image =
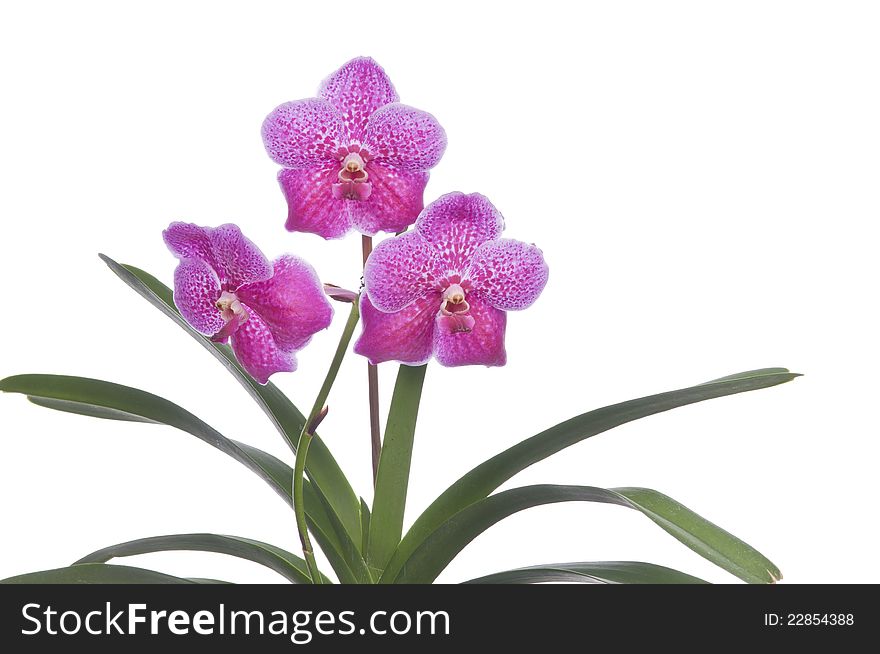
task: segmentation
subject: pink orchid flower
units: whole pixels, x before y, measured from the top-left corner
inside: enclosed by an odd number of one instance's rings
[[[322,82],[317,97],[282,104],[269,114],[261,127],[264,144],[271,159],[285,167],[277,175],[289,209],[286,227],[289,231],[311,232],[328,239],[341,237],[353,228],[370,237],[380,231],[399,232],[411,225],[423,207],[423,192],[429,177],[428,170],[438,163],[446,147],[446,134],[433,115],[399,103],[399,97],[385,71],[371,58],[352,59]]]
[[[375,364],[391,360],[410,365],[423,365],[433,356],[444,366],[476,365],[501,366],[507,362],[504,344],[507,311],[526,309],[538,298],[548,280],[548,269],[540,249],[532,245],[500,237],[504,227],[503,217],[487,198],[479,194],[450,193],[441,197],[423,210],[409,233],[380,242],[367,260],[364,273],[365,292],[361,296],[362,333],[354,349]]]
[[[165,243],[180,261],[174,275],[174,302],[181,314],[194,329],[220,343],[230,341],[235,355],[242,367],[259,383],[265,384],[273,373],[296,370],[295,353],[306,345],[313,334],[329,326],[333,313],[314,268],[300,258],[287,254],[270,263],[260,250],[244,236],[236,225],[227,224],[214,228],[174,222],[163,233]]]

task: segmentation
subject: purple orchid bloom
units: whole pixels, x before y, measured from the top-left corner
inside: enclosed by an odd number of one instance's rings
[[[380,231],[399,232],[411,225],[423,207],[423,192],[429,177],[428,170],[438,163],[446,147],[446,134],[433,115],[399,103],[399,96],[384,70],[373,59],[361,57],[351,60],[323,81],[316,97],[282,104],[269,114],[261,127],[264,144],[271,158],[284,167],[277,176],[289,208],[286,226],[287,230],[314,233],[326,239],[341,237],[353,228],[370,237]]]
[[[270,263],[260,250],[244,236],[236,225],[227,224],[214,228],[174,222],[163,233],[165,243],[179,260],[174,279],[174,301],[181,314],[194,329],[220,343],[230,340],[235,356],[244,369],[261,384],[267,383],[270,374],[296,370],[295,353],[306,345],[313,334],[329,326],[333,312],[314,269],[300,258],[287,254]]]
[[[432,355],[444,366],[478,365],[501,366],[507,362],[504,341],[507,311],[526,309],[538,298],[548,280],[548,269],[540,249],[533,245],[499,237],[504,228],[503,217],[487,198],[479,194],[450,193],[441,197],[423,210],[409,233],[379,243],[367,260],[364,272],[364,292],[361,297],[362,333],[354,349],[375,364],[391,360],[410,365],[420,365],[429,361]]]

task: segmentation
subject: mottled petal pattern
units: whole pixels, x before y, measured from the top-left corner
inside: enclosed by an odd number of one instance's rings
[[[385,240],[376,247],[366,262],[364,270],[364,284],[374,306],[380,311],[391,312],[403,309],[435,287],[435,272],[436,258],[435,251],[419,233],[412,231],[395,238]]]
[[[333,312],[317,274],[308,263],[289,254],[270,263],[258,248],[244,236],[236,225],[227,224],[214,228],[173,222],[163,234],[169,248],[180,260],[175,272],[174,301],[182,316],[195,329],[220,344],[230,340],[237,359],[249,374],[260,383],[265,384],[272,373],[295,370],[295,352],[305,346],[313,334],[329,326]]]
[[[470,302],[470,314],[474,320],[473,331],[453,333],[448,330],[436,329],[434,333],[434,353],[439,363],[448,367],[470,365],[503,366],[506,362],[506,354],[504,343],[506,324],[506,313],[491,306],[483,300],[475,297]]]
[[[473,256],[470,269],[464,276],[471,281],[472,289],[497,309],[507,311],[524,309],[534,303],[546,285],[549,271],[541,250],[535,246],[511,239],[504,238],[485,243],[478,247]]]
[[[208,230],[217,272],[222,282],[226,283],[233,289],[245,284],[265,280],[272,276],[272,265],[255,244],[244,236],[235,224],[225,224],[216,228]]]
[[[205,335],[214,335],[226,324],[215,304],[221,292],[219,278],[210,265],[203,261],[192,258],[181,260],[175,271],[173,300],[181,314],[193,328]]]
[[[416,222],[415,229],[431,243],[445,262],[450,272],[460,273],[465,269],[477,247],[485,242],[499,237],[504,228],[504,220],[499,212],[485,196],[475,193],[468,195],[456,192],[444,195],[426,207]]]
[[[332,319],[333,311],[316,272],[308,263],[297,257],[286,255],[273,262],[274,272],[272,279],[243,286],[237,294],[245,304],[255,310],[270,329],[279,348],[286,350],[298,350],[305,346],[313,334],[328,327]]]
[[[277,372],[293,372],[296,368],[296,361],[293,351],[282,349],[276,341],[271,330],[254,309],[245,305],[249,317],[231,337],[232,348],[238,361],[247,372],[259,383],[264,384],[268,382],[269,376]]]
[[[384,70],[372,58],[358,57],[346,63],[322,82],[319,89],[319,97],[329,102],[340,114],[350,138],[362,142],[365,128],[369,117],[378,109],[387,104],[397,102],[399,97],[393,85]]]
[[[317,98],[286,103],[276,108],[266,119],[263,126],[263,140],[269,155],[286,169],[278,177],[288,203],[287,230],[315,233],[327,239],[340,237],[353,228],[368,236],[381,232],[399,232],[410,226],[423,208],[423,192],[428,179],[427,170],[436,164],[446,147],[446,135],[434,117],[425,112],[400,104],[398,94],[384,70],[371,58],[359,57],[346,63],[321,83]]]
[[[341,116],[328,101],[316,98],[311,98],[282,104],[270,113],[265,120],[262,127],[262,135],[265,148],[272,159],[281,165],[293,168],[299,168],[322,163],[334,158],[339,146],[347,137]]]
[[[173,222],[163,233],[163,238],[170,251],[179,259],[196,259],[207,263],[213,267],[215,265],[209,233],[210,229],[198,226],[194,224],[181,222]]]
[[[437,164],[445,151],[447,141],[445,131],[431,114],[396,102],[378,109],[369,119],[364,137],[364,143],[374,158],[404,170],[413,171],[427,170]]]
[[[431,358],[435,326],[435,318],[440,299],[439,293],[431,292],[413,302],[407,308],[395,313],[381,312],[372,305],[366,293],[361,296],[360,309],[363,328],[362,333],[354,347],[356,353],[369,359],[371,363],[376,364],[387,361],[396,361],[410,365],[422,365]]]
[[[365,294],[370,301],[363,303],[364,329],[356,351],[374,361],[396,360],[414,365],[430,359],[430,352],[444,366],[484,365],[503,366],[506,362],[505,346],[506,311],[524,309],[535,301],[547,283],[548,268],[537,246],[499,237],[504,228],[503,217],[485,197],[479,194],[450,193],[441,197],[422,211],[412,231],[379,244],[366,261],[364,273]],[[426,345],[427,319],[432,323],[430,348]]]
[[[304,232],[317,234],[326,239],[339,238],[345,235],[349,230],[352,222],[350,208],[351,201],[333,198],[331,188],[333,183],[337,181],[338,164],[334,163],[307,169],[283,169],[279,172],[278,179],[288,204],[288,218],[285,226],[288,231]]]
[[[362,233],[372,237],[379,231],[398,232],[410,226],[423,208],[423,193],[429,177],[429,172],[411,172],[397,169],[372,160],[368,166],[369,179],[372,184],[372,193],[367,201],[348,203],[351,212],[353,225]]]

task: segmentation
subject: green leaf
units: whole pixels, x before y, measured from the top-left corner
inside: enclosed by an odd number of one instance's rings
[[[290,504],[290,480],[293,472],[290,467],[268,453],[227,438],[193,414],[164,398],[135,388],[100,380],[72,376],[39,374],[24,374],[0,380],[0,391],[25,394],[32,403],[52,409],[106,419],[133,421],[169,425],[192,435],[220,450],[246,466],[262,478]]]
[[[714,384],[720,382],[736,381],[754,379],[764,377],[775,377],[779,375],[790,375],[793,377],[801,376],[796,373],[790,373],[789,369],[778,367],[772,367],[740,372],[705,382],[701,385]]]
[[[339,552],[351,575],[346,581],[339,579],[345,583],[368,584],[376,583],[365,561],[361,555],[359,549],[360,542],[350,538],[344,527],[332,511],[326,505],[326,499],[320,498],[325,504],[330,523],[337,540],[340,544]]]
[[[228,585],[232,585],[232,582],[214,579],[190,577],[185,579],[194,583],[201,584]]]
[[[250,377],[237,362],[231,350],[227,345],[215,343],[191,328],[187,322],[181,317],[174,304],[171,289],[148,273],[133,266],[122,265],[102,254],[101,258],[115,274],[130,287],[169,317],[218,359],[242,385],[267,415],[284,438],[293,452],[306,418],[274,384],[261,385]],[[358,499],[344,474],[323,441],[316,435],[311,445],[306,469],[308,476],[336,513],[352,539],[360,540],[361,526],[359,521],[360,511]]]
[[[749,583],[773,583],[782,577],[776,566],[754,548],[693,512],[676,501],[656,491],[640,488],[626,488],[608,489],[580,486],[535,485],[507,490],[474,503],[446,521],[426,539],[414,552],[398,575],[385,581],[397,583],[431,583],[465,546],[491,526],[514,513],[540,505],[571,501],[583,501],[616,504],[639,511],[692,550],[705,558]]]
[[[26,394],[33,403],[49,408],[98,418],[144,422],[172,426],[196,437],[232,457],[262,478],[291,506],[292,470],[290,466],[262,450],[227,438],[183,408],[163,398],[138,389],[100,380],[57,375],[18,375],[0,381],[0,390]],[[307,482],[305,509],[310,520],[327,536],[321,544],[325,550],[329,548],[342,549],[322,502]]]
[[[400,365],[388,417],[378,468],[370,527],[367,561],[371,568],[381,572],[401,540],[414,437],[422,389],[427,365],[415,367]]]
[[[336,532],[331,525],[319,525],[306,513],[307,527],[321,549],[324,553],[337,576],[340,583],[345,584],[356,584],[361,583],[358,576],[353,572],[348,562],[349,549],[344,548],[339,542]],[[310,487],[305,485],[305,493],[308,498]],[[320,496],[315,495],[316,499]]]
[[[160,422],[143,417],[131,414],[109,407],[99,406],[64,400],[28,395],[27,399],[33,404],[41,407],[64,412],[96,418],[153,424],[161,424]],[[0,382],[1,384],[15,378],[8,378]]]
[[[304,560],[298,556],[272,545],[247,538],[201,533],[152,537],[135,540],[110,546],[94,552],[77,561],[73,565],[104,563],[114,558],[138,555],[163,551],[199,551],[225,554],[244,559],[263,565],[278,573],[293,583],[309,583],[310,578]],[[331,583],[325,576],[325,583]]]
[[[716,398],[769,387],[787,382],[799,376],[781,367],[747,372],[688,388],[658,394],[624,402],[591,411],[563,422],[519,443],[472,469],[441,494],[418,518],[407,533],[386,567],[382,580],[396,578],[408,559],[421,543],[447,520],[466,507],[485,498],[514,475],[533,464],[585,439],[632,421],[679,407]]]
[[[369,507],[366,501],[361,496],[360,500],[361,506],[361,523],[363,528],[362,531],[362,551],[368,551],[368,544],[371,516]]]
[[[614,561],[610,562],[585,562],[545,564],[515,569],[491,574],[464,582],[466,584],[531,584],[551,582],[586,583],[621,584],[707,584],[704,580],[670,568],[649,563],[626,561]]]
[[[151,570],[127,566],[98,564],[84,564],[20,575],[0,580],[0,584],[196,584],[200,581],[175,577]]]

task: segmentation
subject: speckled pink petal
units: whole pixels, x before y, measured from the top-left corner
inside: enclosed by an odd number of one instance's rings
[[[329,101],[341,115],[348,132],[353,140],[362,142],[365,126],[370,115],[384,105],[398,101],[399,97],[393,85],[384,70],[373,59],[366,57],[358,57],[346,63],[322,82],[319,89],[319,97]]]
[[[282,349],[276,341],[269,327],[252,307],[245,305],[249,317],[231,337],[232,348],[238,361],[247,372],[257,381],[262,384],[266,384],[270,376],[276,372],[293,372],[296,368],[296,361],[292,351]]]
[[[502,366],[507,362],[504,341],[506,322],[506,314],[477,297],[469,298],[470,310],[469,315],[474,318],[473,331],[453,333],[447,330],[436,329],[434,333],[434,353],[439,363],[449,367],[469,365]]]
[[[174,272],[174,289],[173,300],[184,319],[195,329],[201,333],[209,336],[218,332],[225,324],[220,311],[215,305],[221,292],[220,280],[209,264],[198,259],[182,259]]]
[[[430,173],[404,171],[372,160],[367,166],[372,192],[368,200],[349,202],[354,225],[361,233],[371,236],[380,231],[391,232],[399,232],[412,225],[423,208],[423,194]]]
[[[426,207],[415,223],[415,229],[421,234],[435,247],[451,273],[461,273],[467,266],[476,248],[484,242],[498,238],[504,228],[503,217],[486,197],[477,193],[467,195],[459,192],[454,192],[442,196]]]
[[[445,132],[432,114],[398,103],[381,107],[369,118],[363,142],[373,158],[398,167],[403,170],[416,171],[429,169],[437,164],[445,151],[447,140]]]
[[[369,257],[364,268],[364,283],[373,305],[379,310],[385,312],[399,311],[430,291],[436,290],[435,251],[419,233],[411,231],[400,236],[385,240],[378,244]]]
[[[236,294],[248,306],[255,310],[270,329],[278,346],[286,350],[297,350],[305,346],[313,334],[328,327],[332,319],[333,311],[316,272],[308,263],[297,257],[286,255],[274,261],[274,273],[271,279],[241,287]]]
[[[244,284],[252,283],[268,279],[272,276],[272,265],[255,244],[244,236],[238,226],[231,224],[225,224],[216,228],[208,230],[217,271],[222,283],[227,284],[229,288],[234,289]]]
[[[163,238],[170,251],[179,259],[196,259],[208,263],[211,267],[215,265],[209,233],[211,228],[200,227],[194,224],[181,222],[172,222],[163,233]]]
[[[319,167],[300,169],[283,169],[279,172],[278,179],[288,204],[288,217],[285,227],[290,231],[314,233],[326,239],[339,238],[345,235],[351,227],[350,201],[334,198],[332,194],[332,184],[337,181],[338,161]]]
[[[510,239],[498,239],[483,244],[477,249],[472,258],[470,270],[465,272],[465,277],[471,281],[471,288],[494,307],[505,311],[525,309],[535,302],[547,283],[549,271],[541,250],[533,245]]]
[[[341,115],[325,100],[314,98],[283,103],[269,114],[262,125],[262,134],[264,145],[270,157],[276,162],[286,167],[299,168],[320,163],[334,158],[338,148],[347,138]]]
[[[439,306],[440,298],[439,293],[431,292],[418,299],[403,310],[393,313],[384,313],[374,307],[365,293],[361,297],[360,305],[362,325],[362,333],[354,347],[354,352],[369,359],[371,363],[376,364],[387,361],[396,361],[410,365],[423,365],[431,358],[435,317]]]

